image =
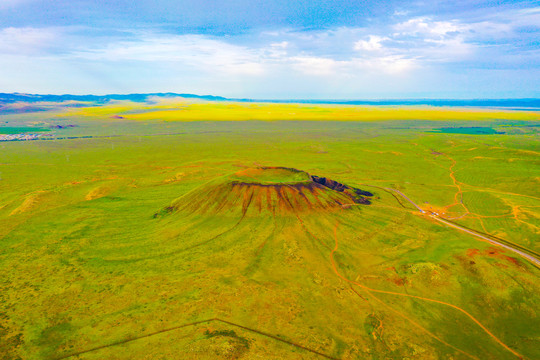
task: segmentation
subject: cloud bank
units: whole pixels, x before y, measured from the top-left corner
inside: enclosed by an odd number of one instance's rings
[[[539,95],[540,51],[538,44],[540,17],[540,7],[526,7],[503,12],[498,11],[468,19],[451,18],[445,19],[430,14],[418,16],[400,10],[381,21],[363,26],[331,26],[323,29],[255,28],[236,34],[212,34],[171,30],[164,27],[127,27],[103,29],[82,25],[32,27],[7,27],[0,29],[0,92],[18,91],[48,93],[93,93],[166,91],[208,93],[237,97],[286,98],[357,98],[392,97],[506,97]],[[23,6],[24,1],[10,1],[10,6]]]

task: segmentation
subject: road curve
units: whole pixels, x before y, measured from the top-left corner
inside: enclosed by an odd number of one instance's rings
[[[414,206],[419,212],[424,213],[426,212],[422,209],[415,203],[413,201],[400,191],[396,189],[390,188],[384,188],[384,189],[398,193],[400,195],[406,200]]]

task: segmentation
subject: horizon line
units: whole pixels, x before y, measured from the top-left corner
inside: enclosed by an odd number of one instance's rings
[[[484,98],[480,97],[466,97],[462,98],[442,97],[388,97],[366,98],[273,98],[228,97],[210,94],[201,94],[178,92],[168,92],[144,92],[122,93],[85,93],[81,94],[65,93],[38,93],[16,92],[0,92],[0,96],[10,95],[21,96],[31,96],[78,97],[99,97],[122,96],[177,96],[179,97],[186,96],[202,98],[211,98],[234,101],[256,101],[267,102],[271,101],[282,102],[294,101],[309,102],[321,102],[325,101],[332,102],[349,102],[364,101],[368,102],[387,101],[420,101],[424,100],[433,101],[514,101],[518,100],[525,101],[540,101],[540,97],[488,97]]]

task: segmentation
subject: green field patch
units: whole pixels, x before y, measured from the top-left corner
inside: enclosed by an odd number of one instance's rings
[[[446,127],[442,128],[439,128],[432,131],[427,132],[434,132],[452,134],[458,134],[479,135],[487,135],[500,134],[504,134],[504,132],[499,132],[494,129],[490,127]]]
[[[240,171],[231,176],[231,180],[248,183],[255,182],[259,184],[286,184],[288,183],[293,184],[311,181],[308,173],[294,169],[280,168],[256,168],[254,169],[248,169]]]
[[[0,126],[0,134],[4,134],[8,135],[11,134],[30,133],[47,132],[51,131],[50,129],[41,127],[14,127]]]
[[[477,191],[465,191],[463,194],[463,200],[464,204],[468,206],[469,210],[474,213],[478,214],[482,216],[501,216],[506,215],[510,213],[512,209],[503,201],[498,197],[494,195],[487,192]]]

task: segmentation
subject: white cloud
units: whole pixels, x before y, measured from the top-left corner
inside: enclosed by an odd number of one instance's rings
[[[383,46],[380,42],[390,39],[387,37],[382,37],[374,35],[370,35],[367,40],[360,40],[354,43],[354,50],[361,51],[375,51],[380,50]]]
[[[230,44],[224,41],[211,39],[201,35],[153,35],[126,41],[113,42],[104,47],[93,49],[87,49],[75,52],[73,56],[78,58],[97,61],[116,62],[130,61],[175,63],[199,69],[205,72],[219,72],[232,75],[238,74],[255,75],[263,73],[264,69],[260,62],[260,55],[256,50],[241,46]]]
[[[293,68],[297,71],[304,74],[313,76],[334,78],[335,77],[353,77],[364,73],[384,75],[402,75],[416,69],[418,66],[416,59],[402,57],[398,55],[390,55],[386,56],[369,57],[365,58],[357,57],[346,60],[339,61],[331,59],[313,56],[309,57],[296,57],[291,59]]]
[[[54,46],[58,38],[58,33],[55,29],[49,28],[44,29],[27,27],[23,28],[8,27],[0,30],[0,54],[25,54],[29,55],[42,53]]]
[[[356,64],[359,69],[370,69],[371,71],[385,73],[383,74],[398,75],[405,74],[417,68],[418,64],[416,59],[402,57],[398,55],[389,55],[391,56],[386,56],[368,59],[360,59],[356,60]]]
[[[409,11],[403,10],[395,10],[393,15],[396,16],[405,16],[409,14]]]
[[[83,84],[113,88],[116,92],[155,91],[177,90],[243,96],[234,93],[234,89],[260,89],[272,88],[277,94],[279,89],[289,93],[295,88],[308,92],[327,87],[340,92],[361,88],[370,89],[376,82],[380,88],[392,89],[397,78],[406,90],[409,85],[405,79],[421,79],[458,65],[462,69],[473,69],[483,62],[511,69],[518,61],[527,64],[540,64],[540,53],[534,49],[518,46],[530,36],[529,41],[534,42],[534,32],[540,22],[540,7],[487,16],[467,22],[450,19],[442,20],[426,16],[409,18],[403,13],[394,23],[363,28],[346,27],[314,31],[296,31],[289,29],[224,37],[119,30],[97,36],[88,36],[92,29],[72,28],[0,28],[0,80],[17,84],[16,78],[27,79],[20,84],[31,84],[41,79],[44,88],[53,82],[74,85]]]
[[[0,10],[12,7],[21,5],[32,1],[34,0],[2,0],[0,3]]]
[[[291,44],[287,41],[284,41],[276,43],[271,43],[268,49],[267,50],[267,55],[272,58],[281,58],[287,55],[287,50],[290,45]]]
[[[312,56],[300,56],[289,59],[292,63],[292,67],[297,71],[304,73],[304,74],[320,76],[334,75],[338,67],[342,67],[343,63],[341,63],[335,60],[327,58]]]
[[[401,23],[396,24],[394,27],[400,35],[424,36],[435,37],[444,37],[456,33],[464,32],[469,30],[468,25],[460,23],[456,21],[434,21],[428,17],[420,17],[418,18],[413,18]]]
[[[270,76],[274,73],[286,73],[291,71],[312,76],[329,77],[338,75],[355,74],[361,71],[365,71],[398,74],[415,68],[415,59],[407,59],[402,55],[389,53],[377,54],[362,58],[353,53],[343,59],[320,55],[316,52],[293,48],[290,41],[294,41],[294,35],[287,40],[266,44],[256,47],[241,46],[199,35],[146,35],[129,41],[113,42],[104,47],[73,52],[71,56],[85,60],[114,63],[131,62],[164,63],[168,68],[180,67],[193,70],[199,73],[210,74],[220,78],[233,75],[246,76]],[[367,46],[371,49],[381,49],[380,42],[388,39],[370,35]],[[301,41],[305,41],[306,34],[301,34]],[[320,38],[316,33],[312,38]]]
[[[519,10],[520,13],[525,14],[540,14],[540,6],[537,7],[527,8]]]
[[[397,44],[401,44],[400,48],[404,55],[414,56],[421,61],[430,63],[439,62],[457,62],[465,60],[473,56],[475,52],[479,47],[474,43],[475,29],[472,24],[464,24],[456,20],[448,21],[435,21],[428,17],[422,17],[418,18],[413,18],[401,23],[396,24],[392,27],[394,31],[392,38]]]

